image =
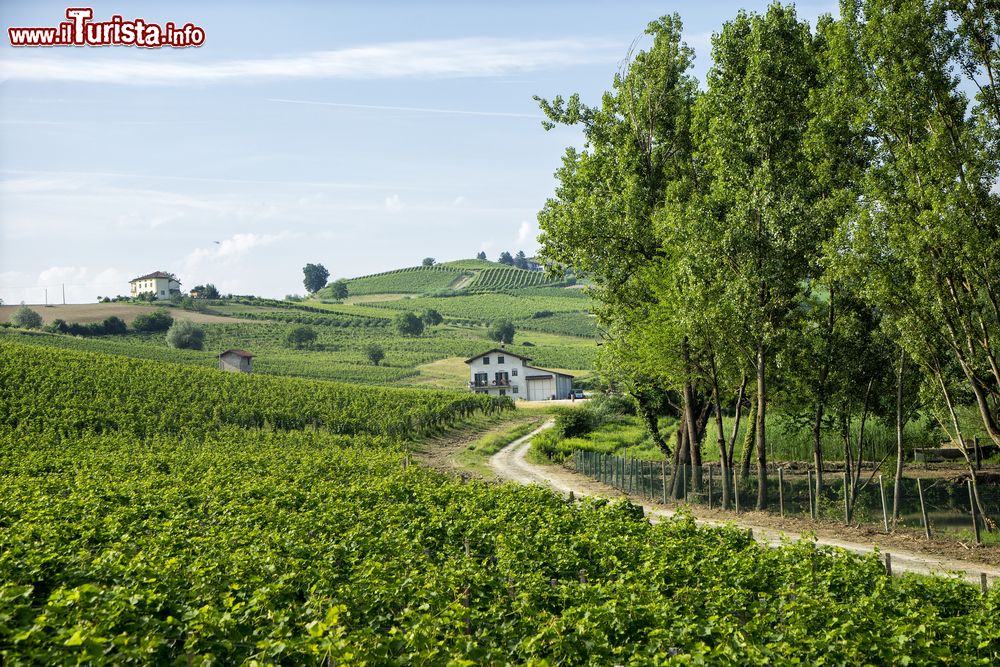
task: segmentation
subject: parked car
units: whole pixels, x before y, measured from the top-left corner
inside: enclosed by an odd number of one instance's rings
[[[572,391],[572,397],[575,399],[581,399],[585,398],[585,395],[582,389],[576,389]]]

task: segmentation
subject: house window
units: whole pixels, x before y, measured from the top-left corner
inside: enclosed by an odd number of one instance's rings
[[[518,376],[518,370],[515,368],[511,370],[511,375],[515,377]]]
[[[518,392],[518,388],[517,386],[513,386],[512,389],[512,393],[517,394]]]
[[[503,356],[498,356],[497,364],[504,364],[505,362],[505,357]]]
[[[490,359],[487,355],[486,357],[483,357],[483,363],[484,365],[488,365],[490,363]]]
[[[506,394],[506,390],[504,389],[500,389],[499,394],[501,396],[505,396]]]
[[[165,291],[163,290],[161,290],[160,293],[161,295],[165,295]]]

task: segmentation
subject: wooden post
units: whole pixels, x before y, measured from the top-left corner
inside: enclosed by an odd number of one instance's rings
[[[810,516],[814,521],[816,518],[816,509],[814,505],[813,490],[813,476],[812,469],[808,468],[808,496]]]
[[[923,524],[926,538],[931,540],[931,531],[927,515],[922,487],[922,480],[918,478],[917,481],[917,486]]]
[[[783,468],[779,466],[778,470],[779,492],[779,508],[780,516],[784,518],[784,511],[783,488]]]
[[[845,522],[846,526],[850,524],[849,511],[849,495],[848,486],[849,476],[849,472],[845,471],[844,474],[844,500]]]
[[[986,573],[980,573],[980,582],[982,593],[984,596],[988,594],[988,582]]]
[[[662,491],[662,495],[663,503],[666,504],[667,502],[666,470],[666,460],[664,459],[661,463],[661,473]]]
[[[465,538],[464,543],[464,549],[466,557],[468,557],[471,555],[471,551],[470,542],[468,538]]]
[[[885,557],[885,567],[887,576],[891,577],[892,573],[891,554],[886,552]]]
[[[981,545],[982,543],[980,528],[978,518],[978,509],[975,500],[972,485],[972,481],[970,478],[967,482],[967,486],[970,503],[974,532],[977,545]]]
[[[709,476],[708,477],[708,506],[710,510],[713,508],[712,494],[713,480],[713,469],[710,464],[708,467]]]
[[[581,569],[578,573],[579,581],[582,585],[587,583],[587,578],[585,570]]]
[[[735,510],[738,515],[740,513],[739,492],[736,475],[735,468],[733,468],[732,473],[732,480],[734,492],[734,498]]]
[[[889,527],[887,511],[887,504],[883,481],[883,477],[880,473],[879,478],[879,487],[884,528],[885,532],[889,533]]]

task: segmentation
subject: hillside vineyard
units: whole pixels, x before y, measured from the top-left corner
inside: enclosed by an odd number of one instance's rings
[[[459,482],[431,470],[404,464],[410,438],[476,414],[510,408],[510,403],[467,394],[353,386],[286,378],[230,375],[203,368],[0,341],[0,658],[4,664],[234,664],[654,664],[676,662],[742,665],[791,662],[996,664],[1000,659],[1000,597],[952,580],[914,576],[887,577],[876,557],[861,558],[804,544],[777,549],[762,548],[743,530],[699,528],[687,517],[653,526],[629,503],[573,502],[538,487]]]

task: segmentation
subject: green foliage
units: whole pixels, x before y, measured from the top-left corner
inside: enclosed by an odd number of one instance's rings
[[[304,326],[298,326],[289,331],[286,339],[288,344],[295,349],[300,349],[312,347],[315,343],[317,336],[316,332],[312,328]]]
[[[420,316],[425,325],[430,326],[435,326],[440,324],[444,321],[442,316],[436,309],[426,309],[421,312]]]
[[[376,343],[371,343],[365,347],[365,354],[374,366],[378,366],[385,356],[384,348]]]
[[[433,266],[436,264],[436,260],[432,257],[425,257],[422,261],[422,266],[427,267]]]
[[[403,336],[414,337],[419,336],[423,333],[425,325],[423,320],[413,312],[399,313],[394,320],[394,325],[397,332]]]
[[[201,299],[219,299],[221,296],[217,288],[211,283],[203,285],[197,285],[190,290],[192,295],[197,294],[194,298]]]
[[[687,515],[653,525],[633,505],[594,499],[570,504],[554,492],[534,486],[463,484],[432,470],[404,463],[402,435],[430,432],[461,417],[511,407],[510,402],[470,394],[352,387],[321,382],[226,374],[206,369],[35,347],[0,339],[0,402],[0,517],[0,638],[3,663],[181,663],[210,659],[224,664],[283,663],[623,664],[638,659],[714,664],[819,663],[923,664],[941,661],[991,664],[1000,660],[1000,591],[983,597],[974,586],[945,578],[886,577],[878,554],[863,557],[806,542],[779,548],[763,547],[738,527],[699,527]]]
[[[321,289],[326,286],[330,273],[322,264],[315,264],[309,263],[303,269],[304,278],[303,283],[307,291],[312,294],[317,292]]]
[[[500,343],[509,344],[513,343],[514,338],[516,331],[513,323],[509,320],[498,320],[490,325],[487,334],[489,339]]]
[[[349,293],[349,287],[347,281],[343,279],[341,279],[334,282],[330,287],[330,293],[333,298],[338,300],[342,300],[348,297]]]
[[[159,309],[150,313],[143,313],[135,317],[132,323],[132,327],[135,331],[142,332],[153,332],[166,331],[170,328],[174,321],[172,316],[165,309]]]
[[[202,350],[204,343],[204,330],[199,326],[188,320],[181,320],[173,324],[168,331],[166,335],[167,344],[171,347],[181,349]]]
[[[424,293],[449,287],[467,275],[463,270],[446,265],[433,265],[406,268],[352,279],[347,283],[350,295]],[[325,290],[319,296],[329,296]]]
[[[498,259],[498,263],[513,266],[514,262],[513,258],[509,251],[504,251],[500,253]]]
[[[9,319],[10,323],[19,328],[32,329],[36,329],[41,327],[43,322],[41,315],[28,307],[22,303],[20,307],[16,309]]]

